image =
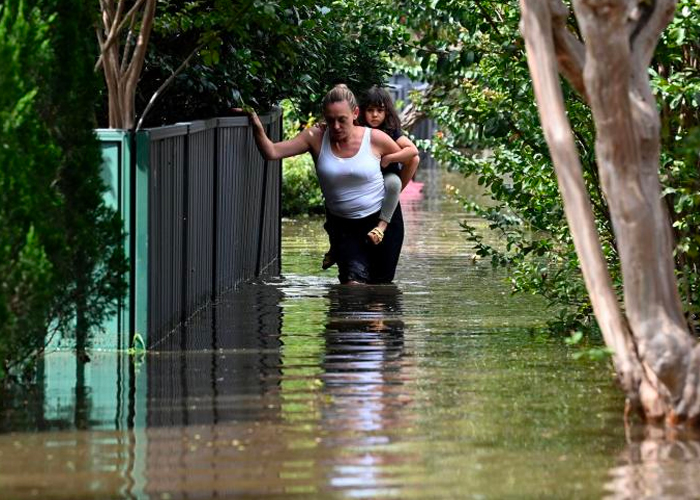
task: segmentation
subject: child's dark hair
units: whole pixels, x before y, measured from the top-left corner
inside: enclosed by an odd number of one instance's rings
[[[367,125],[364,114],[367,108],[373,106],[383,108],[385,112],[385,117],[384,121],[379,128],[384,132],[401,130],[401,123],[391,96],[386,89],[374,85],[362,94],[360,101],[360,112],[359,121],[361,125]]]

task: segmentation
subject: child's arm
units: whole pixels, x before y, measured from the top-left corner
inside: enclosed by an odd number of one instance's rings
[[[383,156],[381,161],[381,165],[383,168],[392,163],[407,163],[413,158],[418,156],[419,154],[418,150],[414,143],[406,136],[401,136],[395,141],[401,149],[397,152]]]

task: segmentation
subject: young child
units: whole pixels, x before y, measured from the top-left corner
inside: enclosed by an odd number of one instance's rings
[[[368,233],[368,239],[375,245],[381,243],[384,237],[384,233],[397,207],[401,190],[407,185],[415,173],[419,161],[418,150],[414,144],[408,137],[404,136],[400,125],[400,121],[390,94],[382,88],[373,85],[362,97],[360,103],[360,114],[358,120],[361,125],[381,130],[391,137],[401,147],[400,151],[382,158],[382,168],[384,176],[385,194],[380,211],[379,220],[376,227]],[[332,248],[324,256],[322,268],[327,269],[335,263]]]

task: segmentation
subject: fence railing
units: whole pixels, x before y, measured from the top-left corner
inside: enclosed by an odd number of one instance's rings
[[[222,294],[245,280],[265,274],[278,274],[280,264],[280,223],[281,161],[264,161],[257,149],[246,117],[226,117],[143,130],[134,135],[125,131],[97,130],[103,145],[104,175],[109,187],[106,199],[122,216],[127,237],[125,245],[131,264],[129,280],[130,293],[113,319],[106,324],[104,330],[118,338],[117,347],[122,347],[137,332],[146,339],[150,347],[157,346],[162,336]],[[271,139],[279,140],[282,134],[281,111],[277,110],[260,117]]]

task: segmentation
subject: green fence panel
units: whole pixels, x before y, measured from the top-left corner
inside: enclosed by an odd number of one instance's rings
[[[105,203],[118,212],[122,219],[125,233],[124,250],[127,258],[131,259],[130,236],[132,232],[131,221],[132,216],[131,193],[131,143],[129,133],[121,130],[107,129],[97,129],[96,133],[101,144],[103,160],[102,171],[102,177],[107,189],[103,196]],[[93,346],[98,347],[124,349],[128,347],[131,328],[130,301],[128,295],[119,303],[117,312],[102,325],[102,334],[93,336]],[[126,276],[131,289],[131,276]]]

